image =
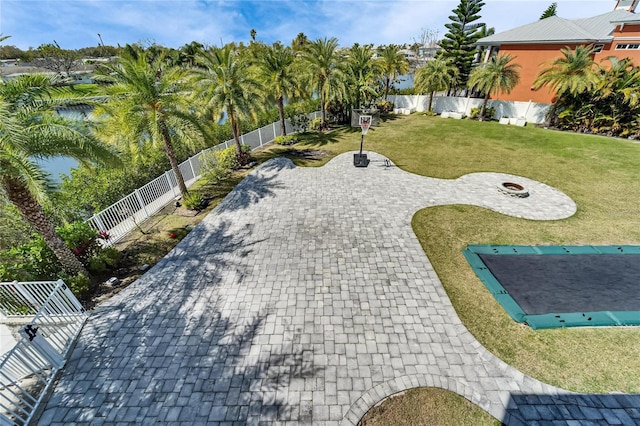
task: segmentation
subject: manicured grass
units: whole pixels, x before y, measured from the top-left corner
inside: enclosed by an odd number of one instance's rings
[[[360,420],[360,426],[455,426],[485,426],[500,425],[501,423],[478,407],[459,395],[450,391],[438,388],[419,388],[410,390],[400,395],[389,398],[378,406],[371,408],[367,414]]]
[[[417,212],[413,220],[413,228],[464,324],[487,349],[524,373],[556,386],[580,392],[640,392],[640,328],[577,328],[534,331],[513,321],[478,280],[460,252],[468,244],[520,244],[524,245],[593,244],[640,244],[640,144],[625,140],[559,132],[531,127],[522,128],[491,123],[413,115],[392,120],[370,131],[365,138],[365,149],[382,153],[403,169],[412,173],[441,178],[455,178],[471,172],[488,171],[516,174],[540,181],[559,189],[574,199],[578,206],[577,214],[566,220],[541,222],[513,218],[476,207],[459,205],[430,208]],[[341,129],[322,136],[319,141],[308,135],[295,149],[321,149],[335,154],[359,149],[359,132]],[[314,165],[325,164],[327,157]]]

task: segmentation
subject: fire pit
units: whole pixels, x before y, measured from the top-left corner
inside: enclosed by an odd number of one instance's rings
[[[529,196],[529,192],[525,188],[525,187],[517,183],[509,182],[504,182],[498,186],[498,190],[503,193],[509,196],[514,197],[521,198],[525,198]]]

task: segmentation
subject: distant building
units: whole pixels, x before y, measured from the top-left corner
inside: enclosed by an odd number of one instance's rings
[[[480,39],[476,44],[487,48],[484,61],[488,60],[492,54],[498,51],[502,54],[509,54],[516,57],[514,63],[520,64],[520,83],[508,94],[500,94],[500,100],[527,101],[546,103],[553,103],[555,94],[546,88],[542,88],[536,91],[532,88],[534,80],[543,67],[562,55],[559,50],[566,47],[573,49],[580,45],[593,45],[596,49],[594,60],[608,66],[607,57],[614,56],[620,58],[631,58],[636,65],[640,65],[640,16],[634,12],[639,0],[618,0],[613,11],[589,18],[572,20],[565,19],[555,16]]]

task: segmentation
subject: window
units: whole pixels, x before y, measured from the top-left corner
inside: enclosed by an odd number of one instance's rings
[[[593,49],[594,53],[599,53],[603,50],[604,46],[604,44],[596,44]]]
[[[617,50],[640,50],[640,43],[636,43],[632,44],[617,44],[615,48]]]

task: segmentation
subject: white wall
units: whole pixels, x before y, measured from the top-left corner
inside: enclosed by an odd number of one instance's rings
[[[545,104],[530,102],[502,101],[490,99],[487,106],[495,108],[495,114],[493,118],[497,120],[503,116],[519,118],[523,117],[529,122],[539,124],[544,122],[546,113],[551,104]],[[482,105],[483,99],[476,98],[456,97],[450,97],[439,95],[435,95],[433,101],[433,111],[439,114],[444,111],[464,112],[464,114],[469,115],[471,109]],[[416,111],[426,111],[428,108],[429,95],[390,95],[387,100],[394,102],[395,108],[416,108]]]

